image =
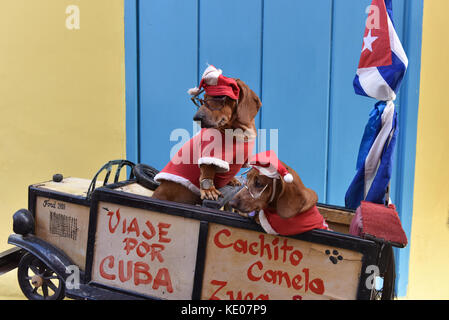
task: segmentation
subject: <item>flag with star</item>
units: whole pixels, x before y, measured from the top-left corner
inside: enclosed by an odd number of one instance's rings
[[[356,94],[371,97],[381,101],[394,101],[408,66],[408,59],[396,32],[393,22],[393,17],[392,0],[373,0],[369,10],[369,15],[366,21],[366,26],[363,41],[363,45],[358,68],[353,84]]]
[[[392,0],[373,0],[369,10],[363,41],[363,45],[357,73],[353,83],[356,94],[370,97],[380,100],[372,110],[360,145],[356,168],[357,172],[345,195],[345,207],[356,209],[362,200],[369,201],[375,203],[388,204],[390,200],[388,192],[393,164],[393,155],[398,134],[397,113],[395,109],[394,102],[408,65],[408,60],[394,27],[393,16]]]

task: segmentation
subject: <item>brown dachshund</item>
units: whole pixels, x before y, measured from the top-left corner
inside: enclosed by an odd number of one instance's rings
[[[272,178],[261,173],[255,166],[247,173],[247,179],[245,187],[236,194],[230,204],[234,208],[243,213],[244,215],[256,213],[256,218],[267,233],[286,235],[290,235],[299,234],[314,229],[329,229],[323,217],[319,212],[316,206],[318,199],[317,194],[312,190],[304,186],[299,176],[293,169],[281,162],[280,162],[288,171],[292,176],[294,180],[289,183],[285,182],[283,177]]]
[[[223,135],[230,131],[234,134],[233,141],[240,139],[245,155],[242,163],[228,163],[221,156],[205,157],[199,156],[200,160],[196,163],[195,159],[190,158],[192,163],[173,164],[173,157],[170,162],[155,178],[160,184],[153,194],[153,198],[190,204],[198,204],[204,199],[217,200],[222,194],[217,190],[227,184],[238,184],[238,180],[234,178],[251,154],[257,132],[254,119],[262,105],[259,98],[242,80],[222,77],[220,69],[220,79],[224,78],[224,84],[219,81],[216,87],[213,81],[211,86],[204,85],[206,92],[203,99],[195,98],[199,107],[193,119],[200,122],[202,127],[201,134],[209,133],[211,129]],[[182,157],[183,152],[188,152],[194,148],[195,136],[181,148],[177,155]],[[229,94],[226,89],[230,82],[233,86]],[[222,92],[226,95],[210,95],[216,92]],[[232,157],[235,162],[235,153]],[[218,88],[223,90],[212,90]],[[231,151],[236,151],[235,147]]]

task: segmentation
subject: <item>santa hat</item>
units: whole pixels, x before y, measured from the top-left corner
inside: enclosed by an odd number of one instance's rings
[[[235,100],[238,100],[240,89],[234,79],[226,77],[222,75],[222,70],[216,68],[212,65],[209,65],[204,72],[199,86],[188,90],[188,94],[195,96],[200,93],[202,88],[204,88],[207,95],[214,96],[227,96]]]
[[[269,151],[263,152],[255,155],[250,161],[249,165],[254,168],[258,170],[261,174],[272,178],[278,179],[282,176],[285,182],[290,183],[293,181],[293,177],[288,171],[285,167],[280,161],[274,151],[270,150]]]

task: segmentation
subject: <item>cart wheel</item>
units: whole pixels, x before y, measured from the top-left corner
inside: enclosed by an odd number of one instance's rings
[[[65,294],[64,282],[62,280],[58,275],[40,260],[30,253],[26,253],[21,259],[18,266],[18,280],[20,288],[26,297],[31,300],[60,300],[64,298]]]

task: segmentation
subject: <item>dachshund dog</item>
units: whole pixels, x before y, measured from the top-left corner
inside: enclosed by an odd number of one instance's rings
[[[318,199],[317,194],[312,190],[304,186],[298,174],[290,167],[279,161],[279,165],[287,169],[293,179],[288,184],[281,175],[274,178],[261,173],[265,172],[253,164],[248,174],[245,188],[242,188],[234,197],[230,203],[232,207],[241,212],[244,217],[249,213],[259,212],[255,217],[266,232],[271,234],[290,235],[299,234],[314,229],[329,229],[323,217],[319,212],[316,206]]]
[[[155,180],[161,183],[153,193],[152,198],[190,204],[199,204],[204,199],[217,200],[221,195],[218,189],[228,184],[238,185],[239,183],[235,176],[251,155],[257,133],[254,120],[261,106],[260,98],[240,79],[226,78],[221,75],[221,71],[211,65],[206,71],[199,87],[204,87],[206,92],[203,99],[198,99],[198,87],[192,99],[199,108],[192,119],[201,123],[202,131],[185,144],[178,152],[177,157],[185,159],[186,154],[193,153],[187,156],[189,162],[175,161],[174,157],[161,172],[156,175]],[[217,140],[225,140],[225,134],[232,132],[232,143],[223,147],[224,151],[216,151],[208,155],[203,146],[222,147],[222,143]],[[214,136],[213,142],[208,145],[208,140],[204,136]],[[194,151],[197,144],[201,144],[198,152]],[[215,74],[215,78],[210,80],[210,74]]]

